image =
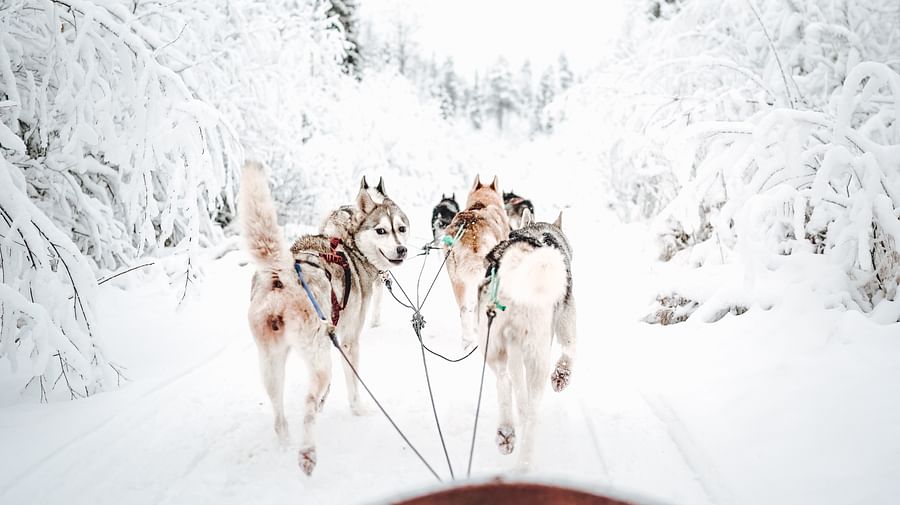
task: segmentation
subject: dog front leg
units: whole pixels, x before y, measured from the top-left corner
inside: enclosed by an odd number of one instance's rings
[[[381,309],[385,279],[379,275],[374,282],[372,300],[369,310],[370,326],[374,328],[380,326],[381,322]]]
[[[344,371],[348,396],[348,400],[351,411],[354,415],[363,415],[367,413],[360,400],[357,379],[347,362],[344,362]],[[354,369],[359,373],[359,345],[358,338],[353,338],[342,341],[340,345],[343,352]]]

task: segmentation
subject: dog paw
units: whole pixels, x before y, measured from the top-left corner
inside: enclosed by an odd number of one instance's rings
[[[569,383],[571,373],[571,369],[568,360],[560,359],[557,363],[555,368],[550,377],[551,384],[554,391],[559,392],[566,388]]]
[[[381,323],[380,318],[376,317],[372,319],[369,326],[372,328],[375,328],[381,326]]]
[[[354,416],[369,416],[375,412],[370,408],[361,404],[356,404],[351,406],[351,411]]]
[[[509,425],[501,425],[497,431],[495,440],[497,444],[500,453],[507,456],[513,452],[515,445],[515,431],[513,427]]]
[[[274,425],[274,429],[279,443],[281,447],[286,447],[290,441],[290,437],[289,432],[286,421],[284,418],[275,421]]]
[[[317,460],[316,451],[314,447],[308,447],[310,448],[301,449],[298,454],[298,462],[301,469],[305,474],[309,476],[315,468]]]

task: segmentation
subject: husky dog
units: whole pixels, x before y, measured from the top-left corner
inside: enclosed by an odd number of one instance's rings
[[[490,185],[483,185],[478,176],[468,196],[466,209],[455,216],[445,232],[448,236],[455,237],[462,227],[463,231],[457,243],[445,245],[446,261],[446,269],[451,282],[460,313],[463,346],[468,347],[475,339],[477,321],[476,317],[477,293],[484,271],[484,258],[493,247],[508,237],[509,229],[508,218],[503,208],[502,194],[499,189],[496,176]]]
[[[319,228],[319,233],[329,237],[338,237],[345,241],[349,239],[346,235],[348,229],[352,229],[352,224],[357,217],[360,211],[356,205],[344,205],[333,211],[325,218]],[[370,327],[376,327],[380,325],[380,317],[384,286],[387,273],[382,271],[374,286],[373,296],[369,312]],[[381,204],[386,197],[383,178],[379,178],[378,184],[374,187],[370,187],[363,176],[360,189],[365,190],[376,204]]]
[[[241,230],[249,253],[258,265],[252,284],[248,319],[258,350],[263,382],[274,411],[274,429],[280,441],[286,444],[289,437],[283,404],[285,362],[290,349],[296,350],[306,362],[310,378],[304,408],[302,445],[299,454],[299,466],[309,476],[317,461],[313,432],[317,412],[321,409],[331,381],[330,342],[327,325],[320,320],[312,303],[298,279],[295,264],[301,269],[307,285],[329,322],[335,326],[342,350],[357,370],[359,362],[359,339],[377,273],[401,264],[405,260],[408,219],[401,209],[386,196],[380,204],[375,202],[363,186],[357,197],[357,211],[335,231],[337,236],[303,235],[289,249],[277,224],[275,208],[263,169],[259,164],[249,163],[244,167],[238,201]],[[355,377],[349,367],[344,367],[350,406],[355,415],[363,412]]]
[[[519,466],[527,469],[532,459],[537,411],[548,377],[554,390],[559,392],[568,385],[575,354],[575,304],[572,291],[571,248],[561,228],[561,214],[553,224],[533,222],[532,214],[526,210],[523,215],[523,227],[510,233],[509,238],[496,246],[486,257],[487,273],[479,288],[479,338],[488,363],[496,376],[500,418],[495,439],[501,454],[510,454],[515,447],[516,432],[512,409],[514,390],[521,436]],[[496,303],[506,304],[505,310],[495,309],[495,317],[490,328],[490,348],[485,345],[489,318],[484,309]],[[562,349],[562,354],[551,373],[550,346],[554,333]],[[491,285],[492,271],[496,276],[496,286]]]
[[[439,203],[433,209],[432,217],[431,221],[432,225],[434,239],[433,244],[437,245],[445,230],[459,211],[459,206],[455,198],[455,193],[452,193],[449,197],[443,194]]]
[[[523,215],[526,208],[534,217],[534,208],[532,202],[512,192],[503,192],[503,198],[504,204],[509,220],[511,229],[517,229],[523,226]]]

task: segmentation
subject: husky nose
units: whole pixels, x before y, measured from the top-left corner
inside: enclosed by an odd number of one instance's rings
[[[396,250],[399,257],[404,259],[407,253],[407,247],[400,245],[401,246],[397,246]]]

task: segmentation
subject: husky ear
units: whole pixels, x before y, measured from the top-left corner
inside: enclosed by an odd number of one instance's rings
[[[455,201],[456,199],[455,194],[455,190],[451,195],[451,197],[450,198]]]
[[[553,223],[553,225],[562,230],[562,211],[560,211],[559,215]]]
[[[375,189],[382,197],[387,198],[386,192],[384,186],[383,177],[379,177],[379,181],[378,184]]]
[[[492,182],[490,186],[491,189],[499,192],[498,187],[499,189],[499,184],[498,177],[495,175]]]
[[[365,176],[363,176],[361,180],[360,186],[360,190],[365,190],[369,188],[369,186],[368,184]]]
[[[524,227],[530,225],[534,223],[534,216],[529,209],[525,208],[523,211],[522,216],[520,227]]]
[[[482,187],[483,186],[480,180],[480,175],[476,175],[475,183],[474,183],[473,187],[473,191],[478,189]]]
[[[357,206],[365,215],[373,211],[377,205],[367,191],[368,187],[367,185],[362,185],[357,196]],[[365,182],[365,179],[362,180]]]

